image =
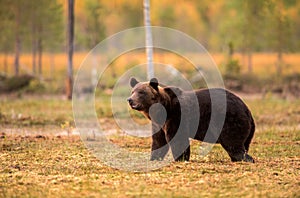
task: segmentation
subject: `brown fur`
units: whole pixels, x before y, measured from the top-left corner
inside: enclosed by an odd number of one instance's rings
[[[254,162],[253,158],[248,154],[249,146],[254,134],[255,129],[255,125],[250,111],[241,99],[229,91],[222,89],[203,89],[191,91],[184,91],[177,87],[159,86],[158,80],[154,78],[147,82],[139,82],[133,77],[130,82],[133,88],[131,95],[128,101],[132,108],[141,112],[152,121],[152,135],[151,160],[160,160],[164,158],[170,147],[175,160],[189,160],[190,152],[189,138],[214,143],[220,143],[230,156],[232,161],[243,161]],[[224,107],[223,101],[219,97],[225,94],[227,106],[223,113],[225,120],[219,137],[215,137],[215,131],[209,131],[209,125],[218,126],[218,116],[222,114]],[[215,98],[216,108],[219,110],[215,120],[212,117],[211,96]],[[197,104],[200,108],[195,108]],[[194,123],[200,124],[194,126]],[[161,104],[156,106],[153,104]]]

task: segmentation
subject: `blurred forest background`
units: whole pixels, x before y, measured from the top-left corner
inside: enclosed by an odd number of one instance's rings
[[[294,0],[220,0],[216,1],[202,0],[151,0],[151,22],[153,26],[163,26],[177,29],[191,36],[200,42],[212,55],[224,76],[227,88],[241,91],[256,92],[269,90],[273,92],[284,93],[288,92],[295,96],[300,93],[300,74],[300,1]],[[63,93],[65,89],[65,82],[67,67],[67,57],[66,53],[67,43],[67,0],[0,0],[0,92],[5,93],[21,89],[22,92],[55,93]],[[76,0],[75,5],[75,39],[74,70],[78,69],[88,51],[95,47],[103,39],[125,29],[139,26],[143,26],[143,0],[113,0],[109,1],[99,0]],[[144,51],[138,51],[134,56],[120,57],[112,63],[112,78],[116,78],[118,74],[124,72],[129,65],[139,64],[145,60]],[[180,58],[166,52],[156,51],[153,59],[162,59],[173,64],[178,67],[184,68],[186,64]],[[108,82],[104,89],[112,88],[113,84]]]
[[[149,121],[140,113],[131,109],[125,100],[131,91],[124,74],[135,74],[141,80],[141,74],[132,68],[147,63],[145,49],[134,50],[115,58],[98,81],[93,81],[94,73],[87,70],[87,85],[80,83],[83,93],[94,93],[90,83],[98,84],[94,97],[74,97],[78,102],[68,100],[68,75],[68,41],[73,40],[68,38],[68,3],[72,0],[0,0],[0,197],[300,197],[299,179],[300,168],[300,0],[151,0],[151,22],[153,26],[164,26],[179,30],[191,36],[204,45],[216,63],[223,76],[225,87],[237,93],[250,108],[255,121],[256,130],[249,152],[255,159],[255,163],[233,163],[221,145],[217,145],[210,151],[200,142],[191,140],[191,159],[189,163],[175,162],[154,171],[150,171],[153,166],[148,160],[140,161],[134,156],[150,154],[151,137],[144,137]],[[75,28],[73,66],[74,76],[90,50],[104,39],[123,30],[144,25],[143,0],[75,0]],[[173,52],[154,48],[153,62],[157,62],[156,66],[173,66],[165,68],[175,68],[196,88],[205,87],[206,83],[200,78],[209,76],[204,64],[195,63],[198,70],[185,58]],[[88,64],[93,66],[112,59],[112,55],[119,43],[114,43],[106,55],[100,54]],[[158,69],[160,76],[172,78],[174,70]],[[124,159],[124,170],[137,166],[133,171],[121,171],[110,166],[119,166],[120,159]],[[141,166],[149,165],[149,171],[137,173]],[[199,60],[205,56],[188,51],[191,55]],[[94,109],[98,123],[94,123],[94,111],[90,112],[88,108]],[[129,42],[138,37],[132,34],[132,38],[124,39]],[[185,41],[174,42],[182,47]],[[100,154],[98,148],[104,148],[105,152]],[[103,138],[112,145],[103,144]],[[198,75],[201,71],[204,75]]]

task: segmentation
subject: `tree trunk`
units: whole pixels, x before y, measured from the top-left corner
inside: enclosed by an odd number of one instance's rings
[[[68,65],[67,74],[66,91],[67,97],[70,101],[72,99],[73,83],[73,60],[72,62],[73,54],[73,49],[74,31],[74,1],[76,0],[68,0],[68,34],[67,32],[68,38]]]
[[[20,39],[18,33],[16,33],[15,53],[14,67],[14,71],[16,76],[19,75],[19,62],[20,50],[20,46],[21,44]]]
[[[277,58],[276,70],[278,77],[280,77],[282,72],[282,65],[283,61],[282,59],[284,44],[284,35],[283,30],[284,32],[283,20],[281,16],[283,16],[282,12],[283,6],[282,1],[280,1],[279,4],[279,16],[277,20],[277,39]]]
[[[252,64],[252,52],[249,50],[247,53],[247,61],[248,69],[248,73],[252,73],[253,69]]]
[[[149,0],[144,0],[144,23],[146,30],[146,47],[147,61],[148,69],[147,67],[148,73],[148,78],[149,80],[154,77],[153,59],[153,49],[152,34],[151,29],[150,12],[150,5]]]
[[[50,79],[52,80],[54,75],[55,67],[55,60],[53,52],[50,52],[49,63],[50,61]]]
[[[277,54],[277,65],[276,63],[277,67],[277,75],[280,76],[281,76],[282,72],[282,62],[283,64],[282,50],[279,50]]]
[[[42,44],[42,40],[43,39],[39,38],[37,43],[38,53],[38,73],[41,78],[42,75],[42,49],[43,51]]]
[[[6,51],[4,54],[3,66],[4,64],[4,72],[7,76],[8,72],[8,60],[7,62],[8,57],[8,53]]]
[[[15,51],[14,68],[14,72],[16,76],[19,75],[19,59],[21,47],[20,32],[19,33],[20,29],[19,30],[20,26],[20,16],[19,9],[16,9],[16,14],[15,12],[16,16],[15,21],[16,25],[15,30]]]
[[[233,42],[230,41],[228,44],[229,51],[228,54],[230,60],[232,60],[234,53],[234,47]]]
[[[32,71],[34,75],[36,72],[36,59],[37,45],[36,39],[33,37],[32,40]]]
[[[35,11],[37,11],[33,8],[32,7],[31,20],[31,30],[32,52],[32,73],[35,74],[36,72],[36,56],[37,48],[36,31],[36,22]]]

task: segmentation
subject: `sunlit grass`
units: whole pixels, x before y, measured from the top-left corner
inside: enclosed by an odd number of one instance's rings
[[[212,151],[205,157],[199,156],[201,143],[197,141],[191,141],[192,148],[191,161],[187,163],[181,162],[175,162],[165,167],[151,172],[143,173],[126,172],[114,169],[105,165],[95,157],[84,145],[78,136],[59,136],[49,133],[49,126],[57,124],[57,131],[61,130],[59,120],[68,121],[72,116],[71,103],[58,98],[46,99],[30,98],[1,100],[1,114],[9,117],[7,125],[1,121],[0,133],[3,127],[11,127],[11,124],[18,124],[23,128],[22,120],[14,120],[12,109],[16,115],[20,114],[25,117],[30,116],[32,120],[42,119],[44,130],[39,131],[41,136],[32,135],[27,137],[19,133],[1,135],[0,144],[0,196],[5,197],[73,197],[84,196],[107,197],[203,197],[216,197],[220,196],[237,197],[299,197],[299,181],[300,167],[299,151],[300,131],[299,127],[300,119],[299,113],[300,109],[299,100],[282,100],[271,97],[263,99],[246,99],[245,101],[254,114],[257,128],[249,153],[253,156],[256,162],[255,164],[243,163],[232,163],[223,148],[219,145],[214,146]],[[137,138],[119,132],[108,137],[109,141],[129,151],[149,152],[151,142],[150,138]],[[101,124],[108,129],[116,126],[112,124],[112,119],[104,115],[98,114]],[[34,122],[26,126],[27,130],[36,130],[34,126],[40,126]],[[103,104],[99,104],[96,108],[109,105],[109,99]]]

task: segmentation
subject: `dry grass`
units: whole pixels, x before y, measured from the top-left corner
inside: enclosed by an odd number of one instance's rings
[[[232,163],[226,153],[219,145],[215,146],[210,154],[203,158],[199,156],[199,142],[192,141],[192,150],[191,161],[187,163],[175,162],[165,167],[155,171],[144,173],[124,172],[105,166],[88,151],[78,136],[58,136],[47,133],[47,128],[53,124],[53,119],[60,118],[67,120],[71,110],[71,103],[53,99],[49,102],[45,102],[43,107],[38,106],[42,103],[41,99],[31,97],[31,102],[17,99],[6,101],[0,111],[6,116],[11,116],[9,109],[14,109],[14,113],[19,113],[26,116],[31,115],[33,120],[39,118],[38,108],[42,108],[47,114],[43,120],[44,124],[39,136],[12,135],[8,134],[0,136],[0,197],[77,197],[82,196],[99,197],[226,197],[300,197],[299,185],[300,165],[299,150],[300,138],[300,100],[291,101],[281,100],[268,96],[270,98],[246,100],[247,103],[252,110],[257,124],[257,130],[249,152],[256,160],[256,164],[242,163]],[[149,151],[150,145],[150,139],[137,138],[126,136],[114,136],[110,137],[111,141],[128,150],[143,151]],[[34,124],[27,126],[26,130],[36,130]],[[109,130],[111,123],[107,121],[103,122]],[[0,132],[4,129],[5,125],[1,125]],[[57,111],[64,108],[66,112]],[[20,131],[26,129],[20,127]]]
[[[64,139],[52,137],[42,138],[34,138],[7,137],[1,143],[0,195],[4,197],[26,196],[71,197],[85,196],[100,197],[134,197],[138,196],[155,197],[177,197],[227,196],[234,197],[238,196],[247,197],[261,196],[278,197],[292,197],[299,196],[299,172],[300,160],[297,156],[297,145],[291,142],[285,145],[269,144],[264,141],[256,141],[252,147],[254,155],[258,153],[264,157],[256,157],[256,164],[240,163],[231,163],[225,153],[218,146],[211,152],[207,158],[197,158],[197,144],[193,144],[192,160],[188,163],[175,163],[156,171],[145,173],[122,172],[105,166],[88,152],[81,141],[77,138],[68,138]],[[287,153],[283,156],[279,153]]]

